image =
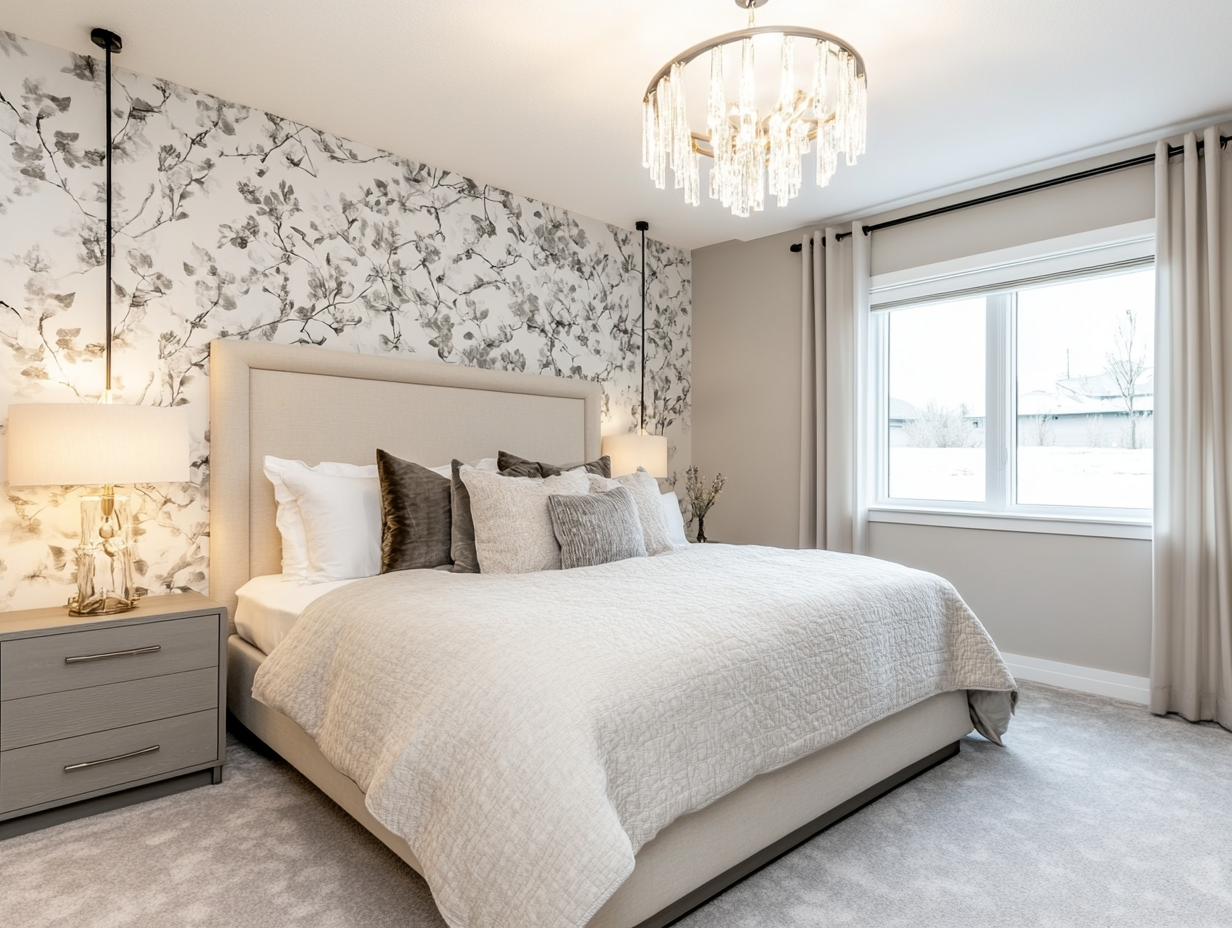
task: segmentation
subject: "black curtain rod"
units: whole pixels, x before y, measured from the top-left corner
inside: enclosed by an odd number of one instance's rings
[[[1152,153],[1065,175],[1048,180],[953,204],[879,223],[861,227],[866,236],[876,231],[948,213],[1078,181],[1154,162],[1156,156]],[[1172,157],[1185,151],[1183,145],[1168,147],[1168,156]],[[835,235],[836,242],[851,237],[852,232],[842,232]],[[1220,136],[1220,147],[1225,149],[1232,136]],[[791,252],[801,252],[802,243],[795,243],[791,245]],[[1201,152],[1204,147],[1204,139],[1197,142],[1197,151]]]

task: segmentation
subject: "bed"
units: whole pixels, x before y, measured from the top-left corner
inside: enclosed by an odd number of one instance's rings
[[[272,490],[261,469],[264,456],[369,464],[378,446],[407,459],[427,462],[490,455],[499,445],[545,461],[587,461],[599,456],[601,388],[589,382],[222,339],[211,347],[211,596],[235,613],[238,590],[252,579],[279,573],[281,549]],[[958,752],[960,739],[972,730],[972,710],[964,689],[925,697],[822,748],[751,779],[696,810],[675,818],[637,849],[631,872],[588,918],[590,928],[656,928],[669,923],[733,883],[878,796]],[[228,708],[237,720],[300,771],[415,870],[426,872],[407,840],[377,820],[357,782],[330,762],[314,739],[288,716],[253,698],[253,683],[268,655],[239,635],[232,623],[228,643]],[[1013,681],[1006,671],[990,689],[1012,690]],[[725,555],[703,550],[695,555],[698,563]],[[427,577],[423,583],[442,585],[453,581]],[[774,569],[774,554],[766,554],[767,570]]]

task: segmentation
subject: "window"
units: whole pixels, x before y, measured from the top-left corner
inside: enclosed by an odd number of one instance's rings
[[[1143,271],[1018,292],[1016,319],[1017,361],[1016,500],[1027,505],[1149,510],[1152,506],[1153,366],[1154,340],[1154,271]]]
[[[872,507],[942,510],[1005,515],[1149,521],[1152,498],[1154,296],[1153,243],[1140,234],[1134,241],[998,268],[972,268],[928,283],[894,281],[874,290],[870,326]]]
[[[895,498],[984,502],[986,490],[984,434],[978,425],[985,417],[985,300],[979,299],[896,310],[888,318],[889,365],[888,452],[888,496]]]

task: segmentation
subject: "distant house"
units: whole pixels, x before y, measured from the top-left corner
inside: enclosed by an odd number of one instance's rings
[[[1129,443],[1130,412],[1114,378],[1107,374],[1059,379],[1052,390],[1037,390],[1019,395],[1018,403],[1018,444],[1028,446],[1051,445],[1063,447],[1126,447]],[[1149,369],[1136,385],[1133,405],[1138,447],[1148,447],[1152,444],[1153,414],[1153,374]],[[891,396],[888,419],[890,446],[909,446],[908,426],[924,417],[922,411],[910,402]],[[963,415],[972,430],[982,433],[985,426],[985,415]]]
[[[908,422],[918,420],[921,416],[919,409],[909,402],[892,397],[889,400],[889,420],[891,427],[902,427]]]
[[[1130,412],[1114,378],[1106,374],[1058,380],[1053,391],[1039,390],[1020,395],[1018,403],[1018,424],[1020,444],[1078,447],[1126,447],[1129,443]],[[1153,411],[1153,373],[1149,369],[1135,387],[1133,403],[1139,447],[1151,445]]]

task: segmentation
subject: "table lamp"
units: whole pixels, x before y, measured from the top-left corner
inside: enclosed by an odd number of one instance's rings
[[[608,436],[602,439],[602,453],[611,457],[611,472],[614,477],[635,472],[639,467],[644,467],[652,477],[661,478],[667,476],[668,466],[668,445],[666,437],[638,432]]]
[[[183,482],[189,480],[189,432],[186,412],[183,408],[80,403],[76,404],[15,404],[8,408],[8,481],[11,486],[60,485],[102,486],[102,493],[81,498],[82,535],[76,556],[78,593],[68,602],[71,615],[103,615],[127,611],[136,605],[137,596],[134,584],[131,516],[128,497],[115,495],[116,484]]]

